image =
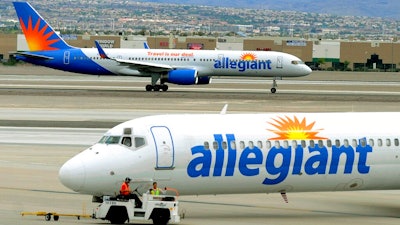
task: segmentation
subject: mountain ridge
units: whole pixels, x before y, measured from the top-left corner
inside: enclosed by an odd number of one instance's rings
[[[203,5],[225,7],[242,8],[265,9],[273,10],[296,11],[312,13],[319,13],[336,15],[341,16],[359,16],[376,17],[400,19],[400,13],[398,12],[400,8],[400,1],[396,0],[366,0],[362,1],[344,0],[326,1],[304,0],[270,0],[267,2],[262,2],[254,0],[241,0],[219,1],[197,0],[190,1],[190,5]],[[140,2],[155,2],[159,3],[182,4],[189,5],[188,1],[180,0],[140,0]]]

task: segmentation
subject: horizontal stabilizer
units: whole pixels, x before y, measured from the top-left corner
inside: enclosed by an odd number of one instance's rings
[[[23,56],[29,58],[39,59],[46,60],[51,60],[55,58],[47,56],[32,53],[30,52],[13,52],[12,54],[16,55],[19,56],[17,55]]]

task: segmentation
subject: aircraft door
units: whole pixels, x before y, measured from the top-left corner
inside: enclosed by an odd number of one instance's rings
[[[70,51],[65,51],[64,54],[64,64],[68,65],[70,61]]]
[[[278,56],[277,59],[277,64],[276,68],[281,69],[283,68],[283,56]]]
[[[172,138],[170,131],[167,127],[163,126],[153,126],[155,127],[151,127],[151,132],[153,136],[153,139],[155,143],[156,151],[156,162],[155,169],[160,170],[169,170],[174,168],[174,146]]]

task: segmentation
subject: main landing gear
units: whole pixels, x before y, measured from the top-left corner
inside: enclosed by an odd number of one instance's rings
[[[146,91],[164,91],[164,92],[168,90],[168,85],[164,84],[163,80],[162,80],[160,75],[152,75],[152,80],[151,84],[145,86]],[[157,84],[158,80],[160,80],[160,84]]]
[[[150,85],[146,85],[146,91],[158,91],[162,90],[163,91],[167,91],[168,89],[168,85],[163,84],[159,85],[152,85],[148,84]]]

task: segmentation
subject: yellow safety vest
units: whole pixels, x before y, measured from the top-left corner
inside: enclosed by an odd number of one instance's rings
[[[150,195],[159,195],[160,193],[159,189],[158,188],[156,189],[152,189],[150,193],[152,194]]]

